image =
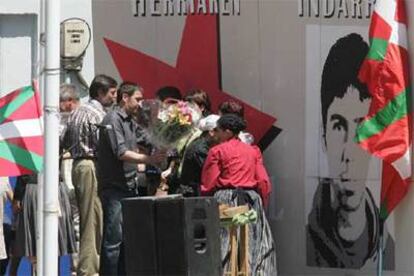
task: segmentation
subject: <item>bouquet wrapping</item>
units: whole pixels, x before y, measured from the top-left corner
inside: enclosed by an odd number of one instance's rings
[[[159,149],[171,149],[176,148],[180,141],[188,135],[196,126],[201,117],[201,113],[197,106],[188,102],[180,101],[163,105],[160,101],[154,100],[145,100],[142,104],[141,108],[146,111],[148,122],[147,132],[148,132],[149,139],[154,146]]]

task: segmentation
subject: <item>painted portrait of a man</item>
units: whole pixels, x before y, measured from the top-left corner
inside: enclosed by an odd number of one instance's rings
[[[336,39],[330,48],[322,67],[320,86],[320,108],[321,128],[320,135],[321,143],[326,162],[326,175],[318,175],[317,186],[312,196],[310,209],[307,215],[306,235],[307,261],[308,266],[360,269],[368,265],[375,267],[379,243],[379,211],[373,194],[366,184],[369,170],[370,155],[363,150],[354,142],[355,132],[358,125],[367,113],[371,102],[371,97],[367,88],[358,78],[359,69],[370,47],[358,33],[350,33]],[[384,265],[386,269],[394,269],[394,242],[385,227],[384,242]]]

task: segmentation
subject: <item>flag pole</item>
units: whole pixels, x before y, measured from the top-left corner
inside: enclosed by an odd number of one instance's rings
[[[38,173],[37,198],[37,210],[36,214],[37,218],[36,248],[36,255],[37,259],[36,266],[36,270],[38,275],[44,275],[43,268],[43,232],[43,209],[44,177],[43,171]],[[45,0],[40,0],[39,21],[39,33],[41,34],[39,39],[38,62],[37,74],[39,81],[39,87],[41,103],[45,102],[44,101],[44,89],[45,83],[43,71],[45,56],[45,48],[43,36],[45,35]],[[41,130],[44,131],[44,126]]]
[[[54,0],[46,0],[46,14],[45,18],[46,22],[45,76],[44,115],[45,144],[44,173],[44,205],[43,210],[44,218],[43,241],[43,269],[44,275],[49,276],[58,275],[58,219],[59,205],[58,196],[59,174],[59,135],[58,131],[59,127],[59,94],[60,72],[60,1]]]
[[[378,254],[377,274],[378,276],[382,276],[383,266],[383,244],[384,240],[383,238],[384,220],[381,218],[380,217],[379,224],[379,235]]]

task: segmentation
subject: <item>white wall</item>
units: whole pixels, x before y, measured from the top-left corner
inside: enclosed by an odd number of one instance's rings
[[[37,48],[37,16],[34,14],[27,14],[21,15],[17,14],[11,15],[4,15],[0,14],[0,94],[3,95],[20,87],[29,85],[36,72]]]
[[[40,7],[40,0],[24,0],[16,1],[4,0],[0,0],[0,13],[3,14],[20,14],[33,13],[38,14]]]
[[[43,62],[39,60],[39,56],[40,18],[41,0],[22,0],[16,1],[4,0],[0,0],[0,94],[2,95],[22,86],[30,84],[30,79],[38,77],[37,73],[43,66]],[[62,21],[71,17],[76,17],[84,19],[92,28],[91,0],[61,0],[61,17]],[[83,68],[81,73],[89,85],[94,75],[94,52],[93,41],[92,41],[85,55]]]
[[[30,84],[30,80],[35,77],[38,54],[37,55],[38,44],[37,40],[38,36],[38,15],[40,7],[39,0],[31,0],[19,1],[0,0],[0,95],[6,94],[17,88]]]

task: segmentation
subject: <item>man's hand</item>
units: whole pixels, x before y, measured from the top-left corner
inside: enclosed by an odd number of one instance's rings
[[[171,176],[172,170],[172,169],[170,166],[169,168],[162,172],[161,174],[161,178],[163,179],[167,179],[170,174]]]
[[[141,163],[137,164],[137,171],[141,173],[145,172],[146,168],[146,165]]]
[[[149,161],[149,163],[156,166],[162,162],[162,161],[166,160],[167,156],[167,155],[166,151],[158,151],[160,152],[156,152],[148,157]]]
[[[13,213],[16,214],[20,212],[22,210],[21,201],[17,200],[13,200],[12,207]]]

